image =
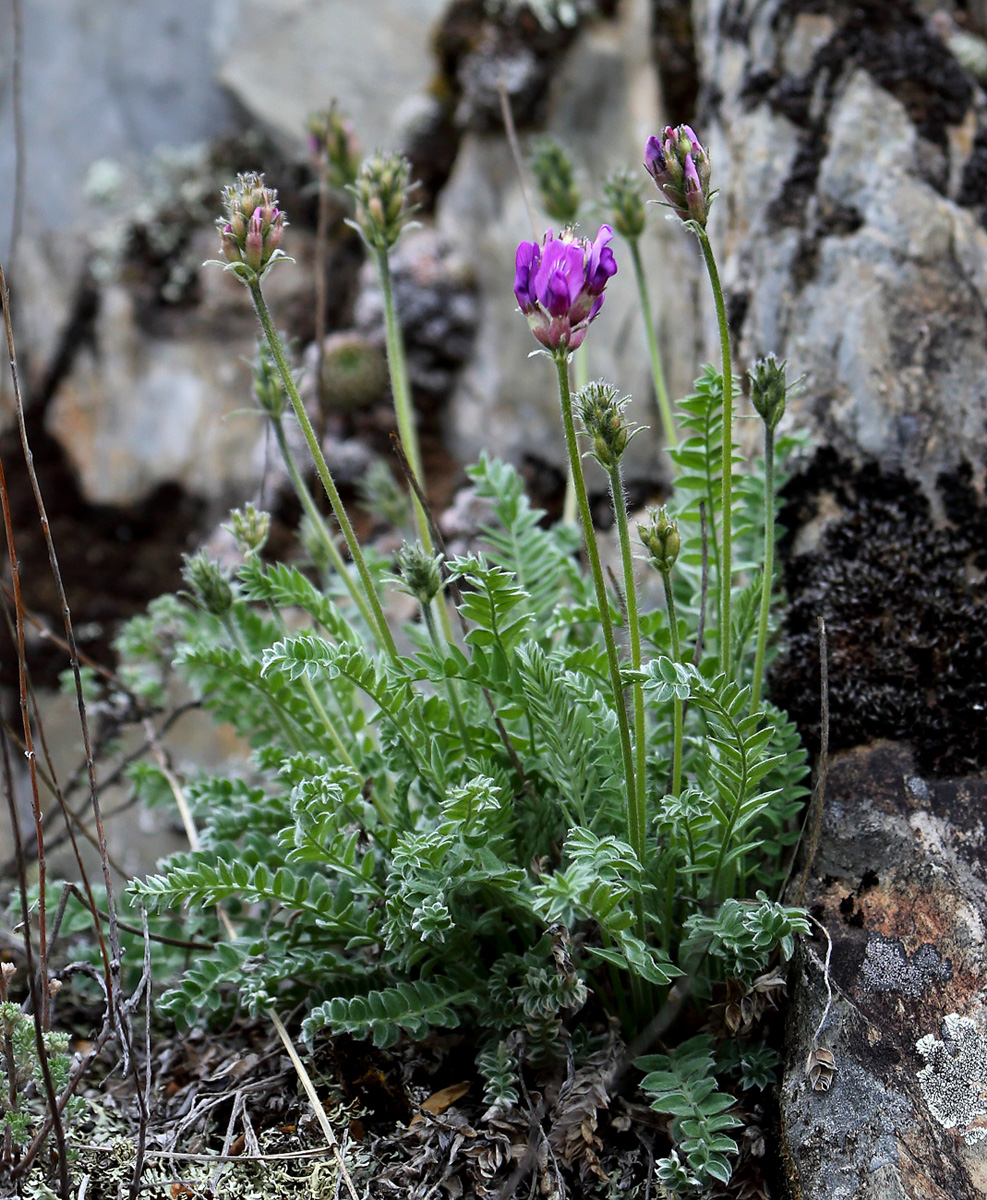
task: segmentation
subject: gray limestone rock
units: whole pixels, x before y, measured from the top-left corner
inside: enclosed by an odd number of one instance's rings
[[[771,350],[789,359],[793,375],[806,375],[806,388],[788,419],[812,427],[820,440],[855,458],[871,457],[904,469],[927,484],[965,456],[979,464],[987,458],[987,238],[982,223],[983,189],[969,186],[979,163],[976,132],[984,123],[984,98],[919,11],[904,3],[884,6],[762,4],[753,9],[725,0],[695,6],[702,77],[716,88],[701,134],[709,139],[719,197],[712,208],[711,237],[718,251],[741,367]],[[706,346],[715,346],[715,327],[707,304]]]
[[[987,986],[983,805],[987,797],[985,779],[923,780],[916,776],[908,748],[890,742],[840,755],[830,766],[819,847],[804,901],[833,941],[828,973],[833,999],[827,1010],[827,939],[821,934],[803,946],[792,972],[786,1068],[780,1094],[785,1165],[794,1194],[814,1200],[966,1200],[987,1194],[987,1009],[983,1000]],[[805,1066],[815,1045],[833,1052],[836,1070],[829,1091],[813,1090]]]

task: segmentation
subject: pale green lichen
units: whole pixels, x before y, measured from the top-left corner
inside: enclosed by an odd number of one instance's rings
[[[946,1016],[942,1026],[942,1041],[930,1034],[921,1038],[915,1046],[927,1063],[918,1073],[918,1079],[924,1098],[934,1118],[946,1129],[957,1129],[967,1146],[987,1140],[987,1125],[983,1120],[987,1115],[987,1039],[978,1024],[969,1018],[953,1013]]]

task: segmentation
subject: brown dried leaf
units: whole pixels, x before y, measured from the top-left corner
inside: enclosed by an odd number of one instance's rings
[[[806,1066],[806,1071],[813,1089],[819,1091],[829,1091],[837,1069],[835,1057],[830,1049],[823,1047],[814,1047],[808,1056]]]
[[[420,1109],[435,1115],[441,1115],[468,1092],[471,1084],[467,1081],[447,1086],[432,1094],[420,1104]],[[424,1119],[420,1111],[409,1121],[409,1128]]]

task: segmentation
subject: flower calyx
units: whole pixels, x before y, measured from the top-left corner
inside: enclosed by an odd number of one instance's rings
[[[625,167],[613,172],[603,183],[603,194],[613,228],[621,236],[631,242],[636,241],[642,234],[645,228],[646,214],[642,183]]]
[[[442,588],[442,554],[429,554],[420,543],[409,543],[405,542],[396,553],[395,560],[397,571],[395,578],[400,589],[419,601],[423,608],[427,607]]]
[[[216,221],[221,233],[221,248],[225,261],[215,260],[249,286],[257,285],[276,262],[291,261],[279,247],[287,221],[277,205],[277,191],[264,185],[264,175],[249,173],[238,175],[236,183],[224,189],[226,213]]]
[[[308,121],[308,141],[314,169],[330,186],[340,190],[350,188],[355,184],[360,166],[360,155],[359,144],[352,123],[342,116],[334,101],[328,110],[311,114]]]
[[[371,249],[385,252],[395,244],[414,211],[409,201],[411,165],[405,157],[397,153],[387,154],[378,153],[363,162],[355,181],[349,189],[356,201],[355,220],[351,222]]]
[[[711,168],[708,154],[689,125],[681,125],[674,128],[666,127],[661,138],[653,135],[647,141],[645,151],[645,167],[665,197],[668,205],[685,222],[694,222],[700,229],[705,229],[710,205],[715,193],[710,191]]]
[[[638,531],[642,543],[648,551],[652,565],[665,577],[669,575],[678,556],[681,542],[677,522],[669,518],[665,505],[659,508],[649,510],[649,522],[647,526],[638,525]]]
[[[778,360],[773,353],[755,362],[748,372],[750,383],[750,397],[753,406],[771,432],[775,429],[785,412],[789,387],[786,376],[787,362]]]
[[[617,264],[609,244],[614,233],[609,225],[601,225],[596,237],[592,242],[567,229],[558,237],[549,229],[541,242],[521,242],[516,253],[515,296],[536,339],[553,354],[568,354],[581,344],[589,326],[602,308],[606,283],[617,272]]]
[[[536,144],[532,159],[532,170],[539,191],[542,207],[548,217],[565,225],[573,224],[577,219],[581,200],[580,191],[576,181],[573,163],[565,148],[552,138],[544,138]]]
[[[617,389],[602,381],[593,381],[580,390],[574,398],[574,406],[579,415],[586,433],[593,445],[590,452],[604,470],[609,472],[617,468],[630,441],[641,429],[625,420],[624,411],[631,397],[619,399]]]

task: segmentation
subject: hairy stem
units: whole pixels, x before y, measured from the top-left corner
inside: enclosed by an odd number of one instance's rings
[[[673,701],[673,755],[672,794],[678,796],[681,790],[683,734],[683,701],[676,697]],[[673,660],[677,663],[681,660],[681,651],[674,597],[670,573],[662,571],[662,574],[673,656]]]
[[[380,642],[391,658],[397,658],[397,650],[371,576],[354,531],[330,472],[316,435],[300,397],[284,352],[283,345],[275,327],[258,281],[250,285],[251,296],[265,335],[296,417],[301,427],[316,468],[353,561],[357,566],[366,599],[374,617],[373,624]]]
[[[720,596],[719,635],[720,667],[725,674],[729,672],[730,662],[732,579],[732,461],[733,453],[732,430],[733,405],[730,339],[722,288],[711,245],[705,230],[700,228],[698,233],[714,297],[720,338],[723,390],[723,436],[721,482],[721,509],[722,513],[720,559]]]
[[[592,521],[580,458],[572,409],[567,353],[564,349],[556,351],[554,357],[558,374],[560,398],[568,457],[591,571],[593,578],[604,638],[619,730],[625,779],[628,839],[643,866],[644,858],[644,820],[636,802],[637,795],[633,754],[629,724],[623,698],[623,688],[608,596]],[[643,905],[639,912],[639,926],[643,926]]]
[[[631,664],[634,671],[641,669],[641,635],[627,510],[619,464],[608,470],[612,498],[620,544]],[[633,824],[641,831],[642,843],[646,820],[646,741],[644,692],[642,683],[634,683],[632,691],[634,715],[635,783],[634,804],[636,812]]]
[[[628,240],[639,294],[641,312],[645,326],[651,362],[653,380],[659,416],[663,430],[666,446],[674,446],[677,440],[677,433],[671,407],[653,319],[651,306],[640,251],[638,238]]]
[[[278,417],[272,417],[271,421],[282,458],[292,483],[293,488],[321,543],[333,568],[340,576],[370,629],[376,630],[375,619],[361,591],[353,577],[302,476],[289,446],[282,420]]]
[[[755,712],[759,705],[762,686],[774,569],[775,526],[774,465],[774,430],[767,421],[765,427],[765,503],[764,560],[762,589],[756,647],[750,711]]]

